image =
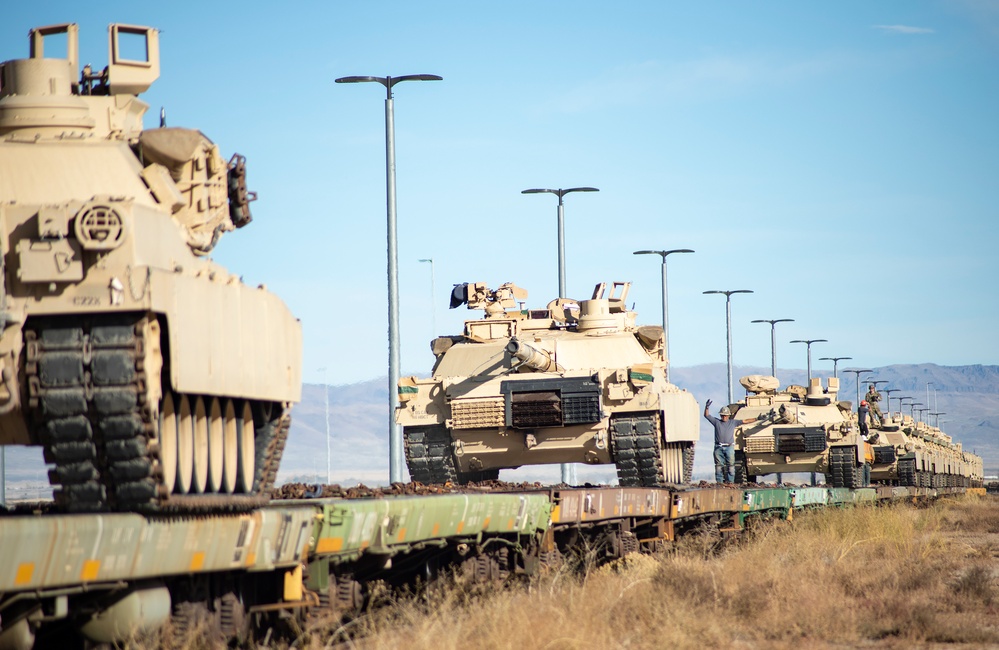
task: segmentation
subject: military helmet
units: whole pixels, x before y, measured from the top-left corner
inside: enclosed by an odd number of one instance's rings
[[[721,408],[719,412],[720,416],[729,416],[732,414],[731,413],[730,409],[726,406],[725,406]]]

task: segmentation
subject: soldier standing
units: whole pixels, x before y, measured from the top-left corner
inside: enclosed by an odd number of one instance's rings
[[[865,398],[869,407],[871,415],[871,422],[875,427],[881,428],[884,418],[877,403],[880,401],[880,395],[876,388],[875,384],[869,384],[869,390]]]

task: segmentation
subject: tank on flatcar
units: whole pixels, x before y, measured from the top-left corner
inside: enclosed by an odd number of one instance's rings
[[[567,463],[614,464],[622,486],[658,486],[689,481],[692,472],[694,444],[699,434],[698,407],[693,395],[666,381],[663,330],[658,326],[636,326],[636,314],[624,304],[631,283],[614,283],[609,295],[601,282],[588,301],[554,300],[541,310],[522,309],[516,303],[527,298],[527,292],[509,283],[492,292],[482,283],[457,285],[451,307],[466,303],[469,309],[484,309],[485,318],[465,321],[463,335],[438,337],[431,344],[437,359],[430,378],[406,377],[400,380],[397,422],[403,425],[406,457],[411,479],[425,483],[464,482],[498,477],[499,470],[527,465]]]
[[[862,487],[869,484],[869,471],[874,458],[872,446],[864,441],[851,415],[851,403],[838,401],[839,383],[837,378],[829,378],[824,389],[820,378],[812,378],[808,387],[792,385],[780,390],[778,379],[769,376],[752,375],[739,379],[749,394],[741,401],[730,406],[734,420],[757,420],[737,427],[735,436],[737,481],[755,482],[758,477],[771,474],[804,473],[824,474],[826,483],[834,487]]]
[[[907,486],[930,487],[980,487],[982,483],[982,459],[975,454],[963,451],[962,446],[938,428],[899,413],[887,416],[880,429],[874,432],[878,437],[876,444],[890,444],[895,451],[895,463],[887,465],[875,465],[872,478],[879,482]]]
[[[249,203],[256,197],[246,189],[244,159],[237,155],[227,161],[214,143],[196,129],[142,127],[147,104],[137,99],[159,76],[158,32],[153,28],[114,24],[109,27],[109,64],[99,73],[84,65],[78,82],[78,29],[74,23],[32,29],[29,58],[0,63],[0,221],[3,273],[0,302],[0,445],[42,445],[57,503],[70,510],[147,510],[259,503],[273,481],[289,423],[289,406],[300,399],[300,325],[280,300],[263,287],[250,287],[207,257],[223,234],[251,222]],[[45,42],[52,35],[65,44],[66,58],[45,58]],[[142,44],[139,60],[126,58],[121,44]]]

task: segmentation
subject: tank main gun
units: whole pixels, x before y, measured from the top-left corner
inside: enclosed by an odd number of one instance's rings
[[[511,338],[506,347],[507,352],[513,357],[517,359],[523,364],[531,368],[541,372],[562,372],[563,370],[552,358],[550,353],[544,350],[535,347],[514,337]]]

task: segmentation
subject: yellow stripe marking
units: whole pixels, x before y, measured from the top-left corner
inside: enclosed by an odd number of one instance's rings
[[[407,530],[406,528],[401,528],[400,530],[397,538],[398,542],[403,542],[405,539],[406,534]]]
[[[509,529],[513,529],[514,525],[514,519],[512,518],[508,520],[507,527]]]
[[[553,523],[560,522],[560,505],[555,505],[552,510],[551,518]]]
[[[86,560],[83,565],[80,576],[81,580],[86,581],[93,580],[97,578],[101,564],[99,560]]]
[[[17,586],[28,584],[32,579],[34,568],[34,563],[23,563],[18,566],[15,578],[14,583]]]
[[[483,522],[482,528],[484,529],[488,528],[489,525],[491,521],[491,517],[487,516]]]
[[[193,571],[197,571],[201,570],[204,566],[205,556],[204,552],[199,551],[194,553],[189,566],[189,570]]]
[[[255,563],[256,557],[255,553],[248,553],[247,556],[246,565],[249,566],[253,566]]]
[[[435,522],[432,529],[432,533],[431,536],[433,537],[437,537],[439,533],[440,528],[440,524],[439,522]]]
[[[457,525],[456,530],[456,532],[460,534],[463,530],[465,526],[465,522],[464,521],[460,521]]]
[[[316,552],[322,554],[335,552],[339,551],[343,548],[344,542],[343,538],[339,537],[324,537],[319,540],[316,548]]]

